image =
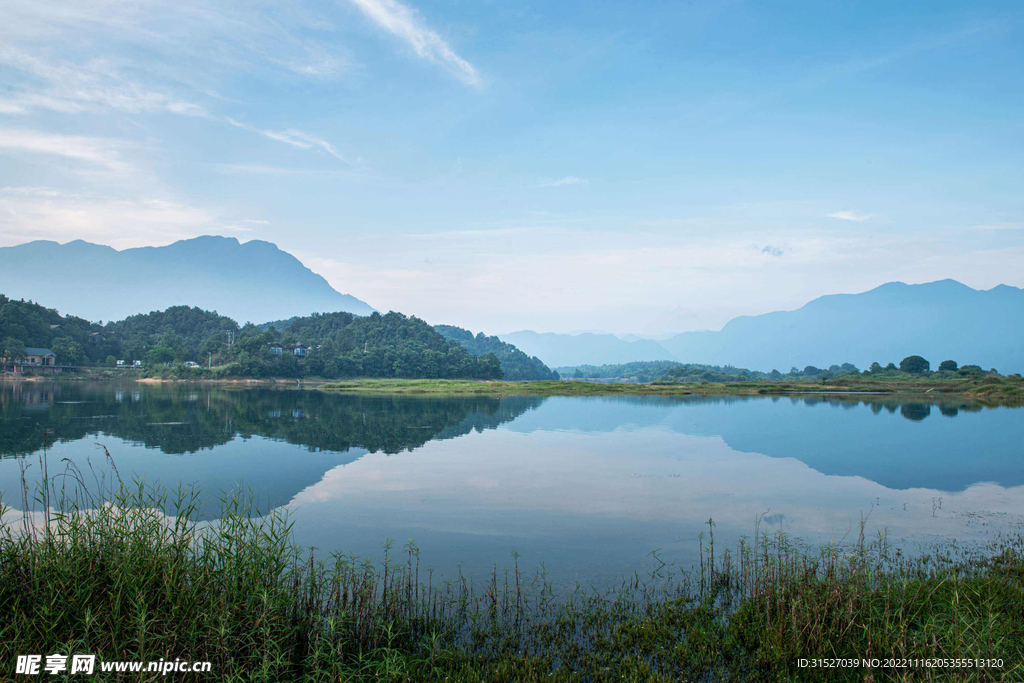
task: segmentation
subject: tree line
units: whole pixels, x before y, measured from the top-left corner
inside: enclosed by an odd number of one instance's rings
[[[556,380],[560,378],[559,373],[549,368],[536,356],[531,357],[513,345],[502,341],[496,336],[487,336],[480,332],[474,336],[472,332],[455,326],[445,325],[435,325],[434,329],[447,339],[458,343],[471,353],[480,356],[492,353],[498,358],[506,380]]]
[[[115,366],[117,360],[142,361],[148,368],[178,366],[176,372],[195,375],[254,377],[397,378],[503,379],[504,373],[495,353],[473,354],[457,342],[447,339],[422,319],[393,312],[362,317],[346,312],[316,314],[262,327],[251,324],[239,326],[233,319],[187,305],[130,317],[120,321],[96,324],[73,316],[61,316],[57,311],[29,301],[17,301],[0,294],[0,341],[4,358],[20,358],[28,347],[50,347],[61,365],[90,366]],[[302,343],[306,354],[298,357],[293,350]],[[181,368],[187,361],[200,367]]]
[[[776,369],[766,372],[731,366],[723,366],[687,363],[672,361],[640,361],[621,364],[585,365],[558,368],[563,375],[576,379],[608,379],[642,383],[655,381],[674,382],[734,382],[757,381],[816,381],[833,379],[845,376],[854,377],[894,378],[915,376],[922,377],[971,377],[1000,376],[995,368],[985,370],[977,365],[969,364],[961,366],[954,360],[941,361],[936,371],[932,371],[930,362],[918,354],[904,357],[898,365],[891,362],[884,366],[876,362],[863,372],[851,363],[834,364],[824,369],[809,364],[802,369],[795,367],[784,373]]]

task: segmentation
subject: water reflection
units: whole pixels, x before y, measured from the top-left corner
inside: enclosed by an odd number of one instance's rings
[[[0,467],[0,489],[7,504],[17,504],[10,493],[18,490],[21,472],[12,459],[40,452],[44,437],[50,446],[48,462],[59,463],[66,458],[84,472],[100,472],[90,482],[109,481],[110,469],[95,444],[100,441],[114,456],[122,478],[159,482],[168,487],[196,483],[204,488],[203,516],[216,514],[218,496],[225,492],[250,490],[259,496],[263,509],[283,505],[303,489],[318,482],[329,469],[371,453],[393,454],[420,447],[431,440],[444,440],[496,427],[539,405],[543,399],[532,397],[493,398],[477,397],[432,401],[395,397],[335,396],[316,391],[204,388],[176,385],[125,388],[101,384],[0,384],[0,456],[12,461]],[[41,466],[30,470],[30,487],[34,489]],[[279,443],[294,444],[302,449],[274,447]]]
[[[201,385],[0,384],[0,488],[8,505],[16,505],[22,462],[34,462],[45,430],[51,443],[50,463],[66,458],[86,471],[88,462],[103,473],[95,442],[109,446],[123,475],[165,483],[199,482],[207,493],[250,487],[266,506],[289,505],[300,543],[376,556],[382,538],[416,538],[426,561],[442,570],[463,562],[482,573],[514,549],[558,569],[560,579],[601,582],[630,571],[654,547],[684,563],[708,517],[714,517],[724,543],[753,531],[754,518],[812,540],[843,537],[865,513],[872,525],[906,544],[951,538],[970,540],[1020,522],[1024,503],[1024,409],[990,408],[966,401],[905,401],[888,396],[435,398],[334,395],[311,391],[199,386]],[[207,502],[203,513],[213,517],[216,505]]]
[[[418,400],[402,397],[337,396],[315,391],[279,390],[264,388],[239,389],[162,385],[131,389],[101,384],[52,384],[17,383],[0,385],[0,457],[26,455],[40,449],[45,431],[49,442],[71,442],[101,433],[168,454],[188,454],[221,446],[238,437],[249,438],[257,436],[299,445],[314,451],[346,452],[354,448],[394,453],[418,447],[431,440],[453,438],[474,430],[493,428],[540,404],[543,399],[534,397],[491,398],[487,397],[461,397],[442,400]]]

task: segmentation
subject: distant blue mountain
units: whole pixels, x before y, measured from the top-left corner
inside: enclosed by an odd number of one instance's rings
[[[1008,373],[1024,371],[1024,290],[1003,284],[990,290],[977,290],[949,279],[925,284],[888,283],[864,293],[821,296],[796,310],[733,318],[719,331],[686,332],[659,341],[590,334],[570,335],[521,331],[500,337],[553,367],[626,363],[633,361],[667,360],[714,365],[728,365],[766,371],[851,362],[863,369],[873,362],[896,362],[913,353],[926,357],[935,369],[941,360],[952,359],[961,364],[974,364]]]
[[[684,332],[660,343],[680,361],[723,365],[728,364],[763,371],[813,365],[824,368],[833,363],[851,362],[863,369],[876,360],[883,364],[914,354],[925,356],[935,369],[940,361],[951,358],[961,364],[977,364],[986,369],[993,367],[1004,373],[1024,371],[1024,290],[1002,284],[990,290],[975,290],[953,279],[922,284],[888,283],[864,293],[831,295],[818,298],[796,310],[733,318],[718,332]]]
[[[65,313],[93,320],[113,320],[179,305],[196,306],[226,315],[242,323],[284,319],[319,312],[345,311],[365,316],[375,310],[363,301],[334,290],[324,278],[305,267],[298,259],[268,242],[256,240],[243,243],[234,238],[205,236],[161,246],[120,250],[79,240],[63,244],[51,241],[38,241],[0,249],[0,291],[10,297],[32,299]]]
[[[526,330],[498,336],[503,341],[512,344],[528,355],[537,357],[550,367],[571,366],[586,364],[596,365],[626,363],[634,361],[674,360],[673,354],[657,342],[641,339],[633,341],[625,341],[611,334],[584,333],[575,335],[537,332]]]

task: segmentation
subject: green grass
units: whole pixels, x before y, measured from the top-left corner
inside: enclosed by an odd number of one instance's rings
[[[891,549],[884,536],[851,544],[813,549],[794,546],[786,535],[754,533],[753,539],[727,549],[715,544],[713,523],[701,541],[701,564],[686,571],[660,564],[656,554],[612,590],[559,593],[542,572],[524,573],[515,555],[489,576],[438,582],[419,562],[419,552],[412,542],[396,553],[388,542],[381,561],[373,563],[342,555],[320,558],[293,545],[290,521],[280,512],[256,515],[248,499],[223,500],[223,517],[212,525],[197,520],[195,490],[172,496],[142,486],[117,484],[96,497],[84,492],[81,474],[69,468],[23,505],[41,511],[4,525],[0,539],[0,662],[11,663],[16,654],[93,653],[101,660],[209,659],[215,681],[710,681],[1021,680],[1024,676],[1024,538],[1005,536],[988,548],[968,551],[953,546],[910,559]],[[798,658],[1002,658],[1004,668],[972,669],[800,669]]]
[[[982,402],[1015,404],[1024,403],[1024,381],[1011,377],[977,379],[973,378],[889,378],[843,377],[837,379],[813,382],[776,381],[772,382],[679,383],[657,382],[645,384],[584,382],[580,381],[525,381],[521,382],[425,379],[362,379],[326,382],[319,387],[326,391],[349,393],[432,395],[442,396],[465,395],[500,396],[519,395],[550,396],[641,395],[782,395],[786,394],[867,392],[935,398],[946,397],[972,398]]]

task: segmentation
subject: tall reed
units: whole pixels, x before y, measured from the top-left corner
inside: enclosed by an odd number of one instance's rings
[[[648,568],[606,590],[557,591],[542,567],[525,574],[514,553],[506,569],[495,566],[489,577],[435,581],[432,569],[420,567],[419,550],[411,540],[398,554],[389,541],[379,562],[339,554],[323,558],[293,545],[291,521],[280,509],[260,515],[251,496],[224,496],[217,521],[200,521],[197,488],[169,492],[140,483],[88,477],[65,462],[57,476],[42,461],[43,481],[33,496],[25,486],[20,515],[0,508],[0,662],[13,662],[15,654],[96,653],[100,660],[210,660],[215,681],[464,681],[891,680],[1022,680],[1024,668],[1024,538],[1007,535],[985,548],[948,547],[910,558],[892,548],[884,534],[866,540],[863,521],[856,543],[802,548],[784,534],[759,531],[730,548],[715,543],[711,520],[699,567],[685,570],[665,564],[654,551]],[[801,669],[800,658],[1002,659],[1003,667]]]

